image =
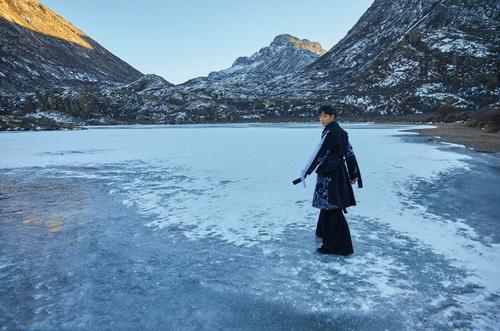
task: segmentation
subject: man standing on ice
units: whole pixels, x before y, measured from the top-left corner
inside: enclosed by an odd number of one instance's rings
[[[359,167],[346,131],[340,127],[336,120],[336,111],[331,105],[324,105],[319,108],[318,113],[320,122],[324,127],[320,141],[301,173],[301,177],[293,181],[294,185],[302,181],[305,188],[305,178],[316,169],[317,180],[313,198],[312,206],[320,209],[316,231],[316,235],[322,239],[322,246],[317,249],[319,253],[331,254],[348,255],[353,253],[353,248],[349,228],[343,213],[347,213],[347,207],[356,205],[352,184],[358,183],[359,188],[363,187]]]

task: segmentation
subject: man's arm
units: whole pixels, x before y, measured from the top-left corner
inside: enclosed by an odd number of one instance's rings
[[[344,153],[349,174],[349,178],[351,179],[351,184],[352,182],[354,184],[357,180],[358,184],[359,189],[363,186],[361,176],[360,170],[354,153],[353,148],[348,139],[347,133],[346,136],[346,149]]]
[[[355,156],[352,145],[351,145],[349,141],[347,139],[346,148],[346,149],[344,153],[344,156],[346,160],[347,166],[349,173],[349,177],[352,179],[357,178],[358,172],[358,170],[354,161],[355,161]]]

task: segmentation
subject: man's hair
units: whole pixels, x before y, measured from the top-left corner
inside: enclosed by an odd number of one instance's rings
[[[334,107],[330,105],[321,105],[318,110],[318,115],[322,113],[322,112],[329,115],[334,115],[336,118],[337,116],[337,115],[336,111]]]

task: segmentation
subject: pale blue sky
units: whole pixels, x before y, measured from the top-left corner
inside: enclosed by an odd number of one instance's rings
[[[309,0],[249,0],[245,1],[231,0],[188,0],[178,1],[144,0],[140,1],[120,0],[42,0],[43,3],[76,26],[117,56],[144,73],[155,73],[176,84],[198,76],[206,76],[209,72],[229,68],[237,57],[250,55],[267,45],[279,34],[288,33],[297,37],[319,42],[327,51],[346,34],[373,2],[373,0]]]

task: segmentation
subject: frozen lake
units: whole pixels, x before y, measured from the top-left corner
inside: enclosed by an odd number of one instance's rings
[[[430,138],[402,131],[408,125],[341,124],[348,132],[362,172],[364,189],[353,188],[359,205],[348,209],[347,217],[355,253],[348,257],[318,254],[314,230],[319,211],[311,206],[316,174],[307,178],[307,188],[292,184],[321,136],[320,124],[271,124],[91,127],[83,131],[0,133],[0,329],[141,329],[326,329],[495,329],[500,323],[500,295],[499,154],[481,154],[456,145],[439,143]]]

